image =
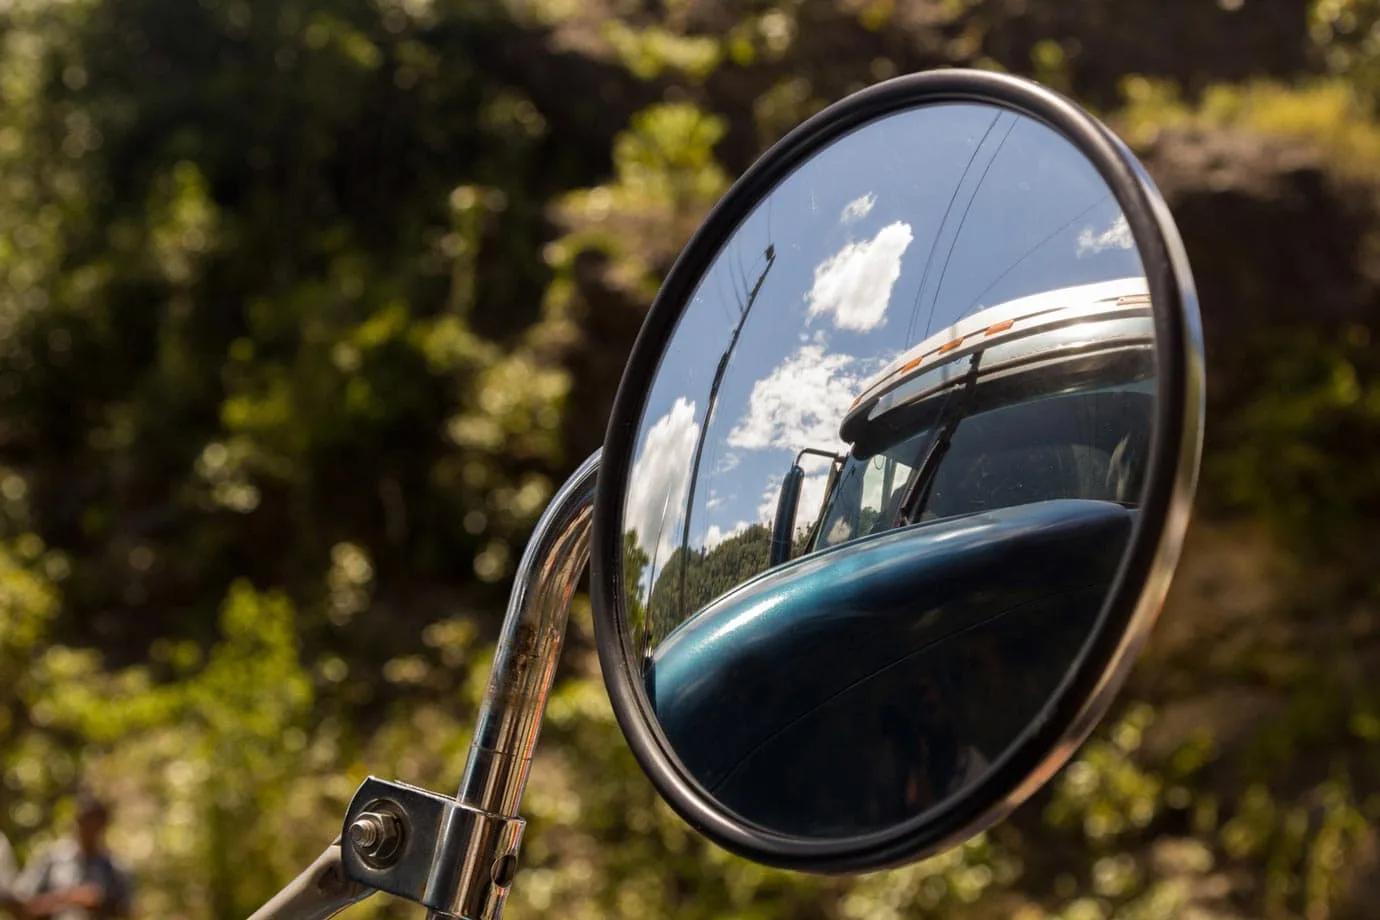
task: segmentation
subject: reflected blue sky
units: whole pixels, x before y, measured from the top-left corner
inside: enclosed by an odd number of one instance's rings
[[[713,418],[709,419],[689,530],[691,546],[711,545],[752,522],[768,522],[782,476],[800,448],[842,449],[836,430],[848,406],[871,376],[901,352],[970,313],[1028,294],[1071,285],[1144,274],[1123,217],[1105,182],[1069,142],[1038,122],[991,106],[947,103],[901,113],[865,125],[816,154],[777,186],[738,228],[717,256],[685,310],[666,349],[637,434],[623,528],[636,530],[657,571],[680,542],[693,452],[718,364],[741,321],[742,329],[727,364]],[[822,497],[824,462],[809,463],[799,522],[812,520]],[[743,318],[751,290],[760,290]]]

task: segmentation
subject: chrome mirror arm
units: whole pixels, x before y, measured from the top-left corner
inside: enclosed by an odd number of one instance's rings
[[[589,560],[592,513],[600,454],[598,450],[585,461],[555,495],[536,526],[517,569],[508,608],[457,799],[464,804],[502,815],[516,816],[566,632],[570,603]]]
[[[340,840],[338,837],[312,864],[251,916],[248,920],[326,920],[345,908],[373,894],[374,890],[348,879],[342,869]]]
[[[570,602],[587,564],[599,452],[593,453],[559,490],[538,522],[517,569],[507,611],[458,794],[452,799],[402,784],[369,777],[357,791],[347,811],[342,836],[313,865],[252,916],[249,920],[322,920],[378,889],[428,907],[430,920],[499,920],[517,867],[517,855],[525,822],[517,814],[565,636]],[[338,878],[338,889],[323,881]]]

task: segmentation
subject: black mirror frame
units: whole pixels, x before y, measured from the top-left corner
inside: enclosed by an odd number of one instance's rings
[[[1199,468],[1204,420],[1204,357],[1197,301],[1186,255],[1168,207],[1138,161],[1112,132],[1069,99],[1028,80],[992,72],[948,69],[898,77],[851,95],[803,122],[766,153],[725,193],[675,262],[644,321],[619,385],[603,448],[594,508],[591,577],[597,651],[616,718],[637,760],[672,809],[712,842],[740,856],[774,867],[828,874],[852,873],[896,866],[932,855],[996,824],[1045,783],[1068,761],[1104,714],[1128,674],[1162,606],[1182,545]],[[1155,309],[1157,380],[1156,418],[1144,499],[1129,547],[1093,631],[1039,719],[1016,739],[983,777],[959,795],[897,827],[837,841],[787,837],[754,825],[718,805],[677,760],[657,725],[638,680],[639,657],[628,642],[622,566],[624,500],[638,423],[664,348],[700,278],[725,241],[765,194],[813,153],[839,137],[885,115],[924,105],[955,102],[990,104],[1034,118],[1066,138],[1097,168],[1121,206],[1141,255]]]

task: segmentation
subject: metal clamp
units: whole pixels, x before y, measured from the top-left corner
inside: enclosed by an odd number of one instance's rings
[[[525,820],[492,814],[416,787],[369,777],[357,791],[345,817],[341,862],[345,873],[352,881],[420,904],[438,913],[466,920],[498,920],[517,867],[517,856]]]

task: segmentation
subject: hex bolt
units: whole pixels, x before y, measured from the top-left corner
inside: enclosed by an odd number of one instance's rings
[[[349,827],[349,838],[357,853],[367,862],[376,867],[383,867],[389,865],[400,849],[404,829],[397,816],[392,813],[365,811]]]

